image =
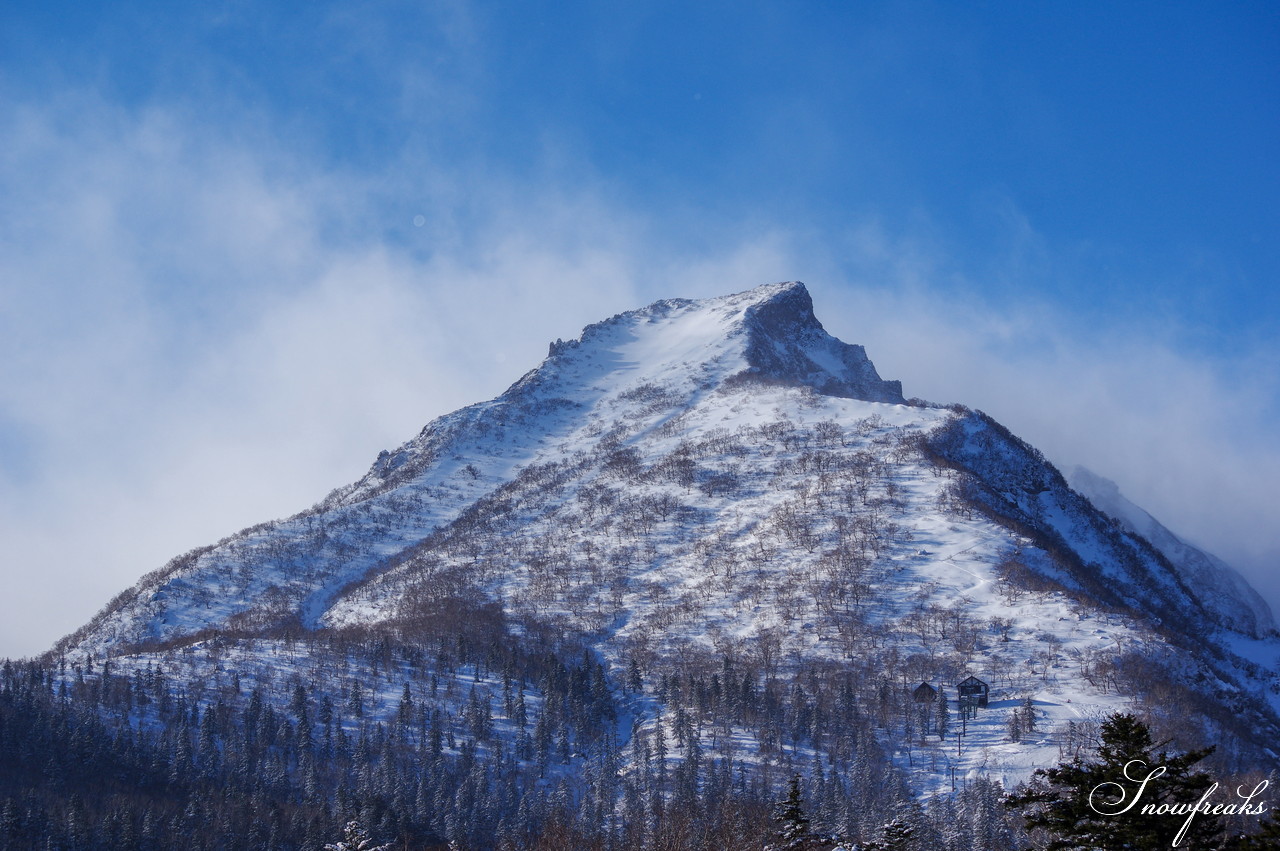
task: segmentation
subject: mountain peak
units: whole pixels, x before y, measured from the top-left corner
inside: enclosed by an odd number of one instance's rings
[[[818,322],[813,314],[812,300],[805,284],[799,281],[788,281],[760,285],[737,293],[712,298],[707,301],[720,301],[745,306],[749,309],[757,309],[770,306],[780,306],[790,308],[807,315],[809,322]]]
[[[903,403],[901,382],[882,380],[861,345],[846,344],[827,333],[814,314],[812,300],[804,283],[790,282],[755,288],[740,295],[751,298],[751,303],[744,311],[744,324],[748,328],[747,374],[764,381],[811,387],[822,394],[880,402]]]
[[[609,364],[610,384],[625,379],[632,372],[644,374],[646,383],[659,376],[702,386],[751,382],[789,386],[807,386],[824,395],[898,404],[904,403],[900,382],[882,380],[861,346],[844,343],[828,334],[815,316],[811,297],[804,283],[793,281],[763,285],[738,293],[701,300],[665,299],[586,327],[578,340],[552,342],[545,362],[518,382],[509,392],[526,393],[537,387],[548,390],[560,380],[585,375],[598,385],[604,380],[600,364]]]
[[[660,301],[586,327],[501,396],[440,416],[399,449],[382,454],[365,477],[294,517],[257,526],[178,558],[126,591],[49,655],[70,698],[131,726],[184,722],[195,710],[159,714],[150,671],[193,672],[182,706],[225,701],[229,718],[245,718],[254,695],[292,713],[300,682],[308,702],[339,698],[350,731],[385,729],[406,737],[395,753],[425,755],[426,732],[394,720],[411,697],[413,716],[472,739],[433,753],[426,775],[448,777],[492,753],[515,783],[536,791],[547,768],[571,783],[593,784],[601,758],[655,791],[661,788],[640,753],[660,730],[685,730],[685,753],[697,753],[697,732],[674,719],[697,715],[734,732],[709,751],[766,778],[805,754],[849,778],[856,751],[870,758],[887,742],[876,784],[930,795],[971,770],[1013,782],[1062,757],[1063,731],[1109,711],[1175,700],[1191,729],[1270,769],[1280,724],[1273,684],[1278,639],[1237,616],[1230,600],[1206,596],[1214,582],[1184,578],[1149,542],[1108,520],[1032,447],[980,412],[901,404],[899,385],[881,380],[860,346],[844,344],[822,329],[805,286],[791,281],[710,299]],[[1006,712],[970,716],[963,747],[925,740],[914,702],[893,681],[954,685],[967,672],[990,682],[994,706],[1019,704],[1032,695],[1040,733],[1011,742]],[[530,747],[525,722],[549,732],[560,723],[569,754],[550,768],[551,750]],[[502,669],[512,698],[529,690],[529,718],[504,707],[485,725]],[[737,698],[701,702],[705,675],[718,671]],[[625,808],[611,768],[596,800]],[[113,697],[137,675],[150,701]],[[772,689],[787,693],[787,706],[755,713]],[[326,789],[338,789],[350,776],[342,765]],[[224,689],[228,676],[244,676],[250,687]],[[489,834],[474,847],[496,847]]]
[[[761,285],[726,297],[730,299],[739,298],[761,305],[786,303],[795,305],[809,316],[810,320],[814,321],[812,300],[805,284],[800,281],[788,281]]]

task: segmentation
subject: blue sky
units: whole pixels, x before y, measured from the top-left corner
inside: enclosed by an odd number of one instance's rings
[[[908,394],[983,407],[1064,465],[1087,463],[1179,531],[1235,562],[1278,603],[1280,395],[1280,13],[1272,3],[314,3],[113,3],[95,7],[11,2],[0,8],[0,436],[0,531],[7,544],[0,655],[37,652],[83,621],[111,595],[180,551],[309,505],[440,413],[496,393],[582,324],[663,296],[708,296],[782,279],[805,279],[830,331],[865,346],[885,376],[903,379]]]

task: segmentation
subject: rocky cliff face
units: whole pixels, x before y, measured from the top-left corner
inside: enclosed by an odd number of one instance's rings
[[[744,312],[743,322],[748,334],[746,354],[749,367],[745,374],[764,380],[809,387],[824,395],[898,404],[904,403],[900,381],[882,381],[862,346],[846,344],[827,334],[814,314],[811,298],[803,284],[780,285],[775,293],[749,306]]]

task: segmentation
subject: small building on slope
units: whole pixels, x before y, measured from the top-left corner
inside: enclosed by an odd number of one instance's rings
[[[937,690],[926,682],[922,682],[912,693],[913,700],[917,703],[925,703],[935,701],[937,697]]]
[[[989,688],[988,684],[974,676],[971,675],[956,685],[961,703],[968,702],[979,707],[986,707],[988,703]]]

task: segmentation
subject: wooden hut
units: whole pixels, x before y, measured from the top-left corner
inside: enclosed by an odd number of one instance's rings
[[[988,706],[989,684],[971,675],[956,685],[961,702],[970,702],[980,707]]]

